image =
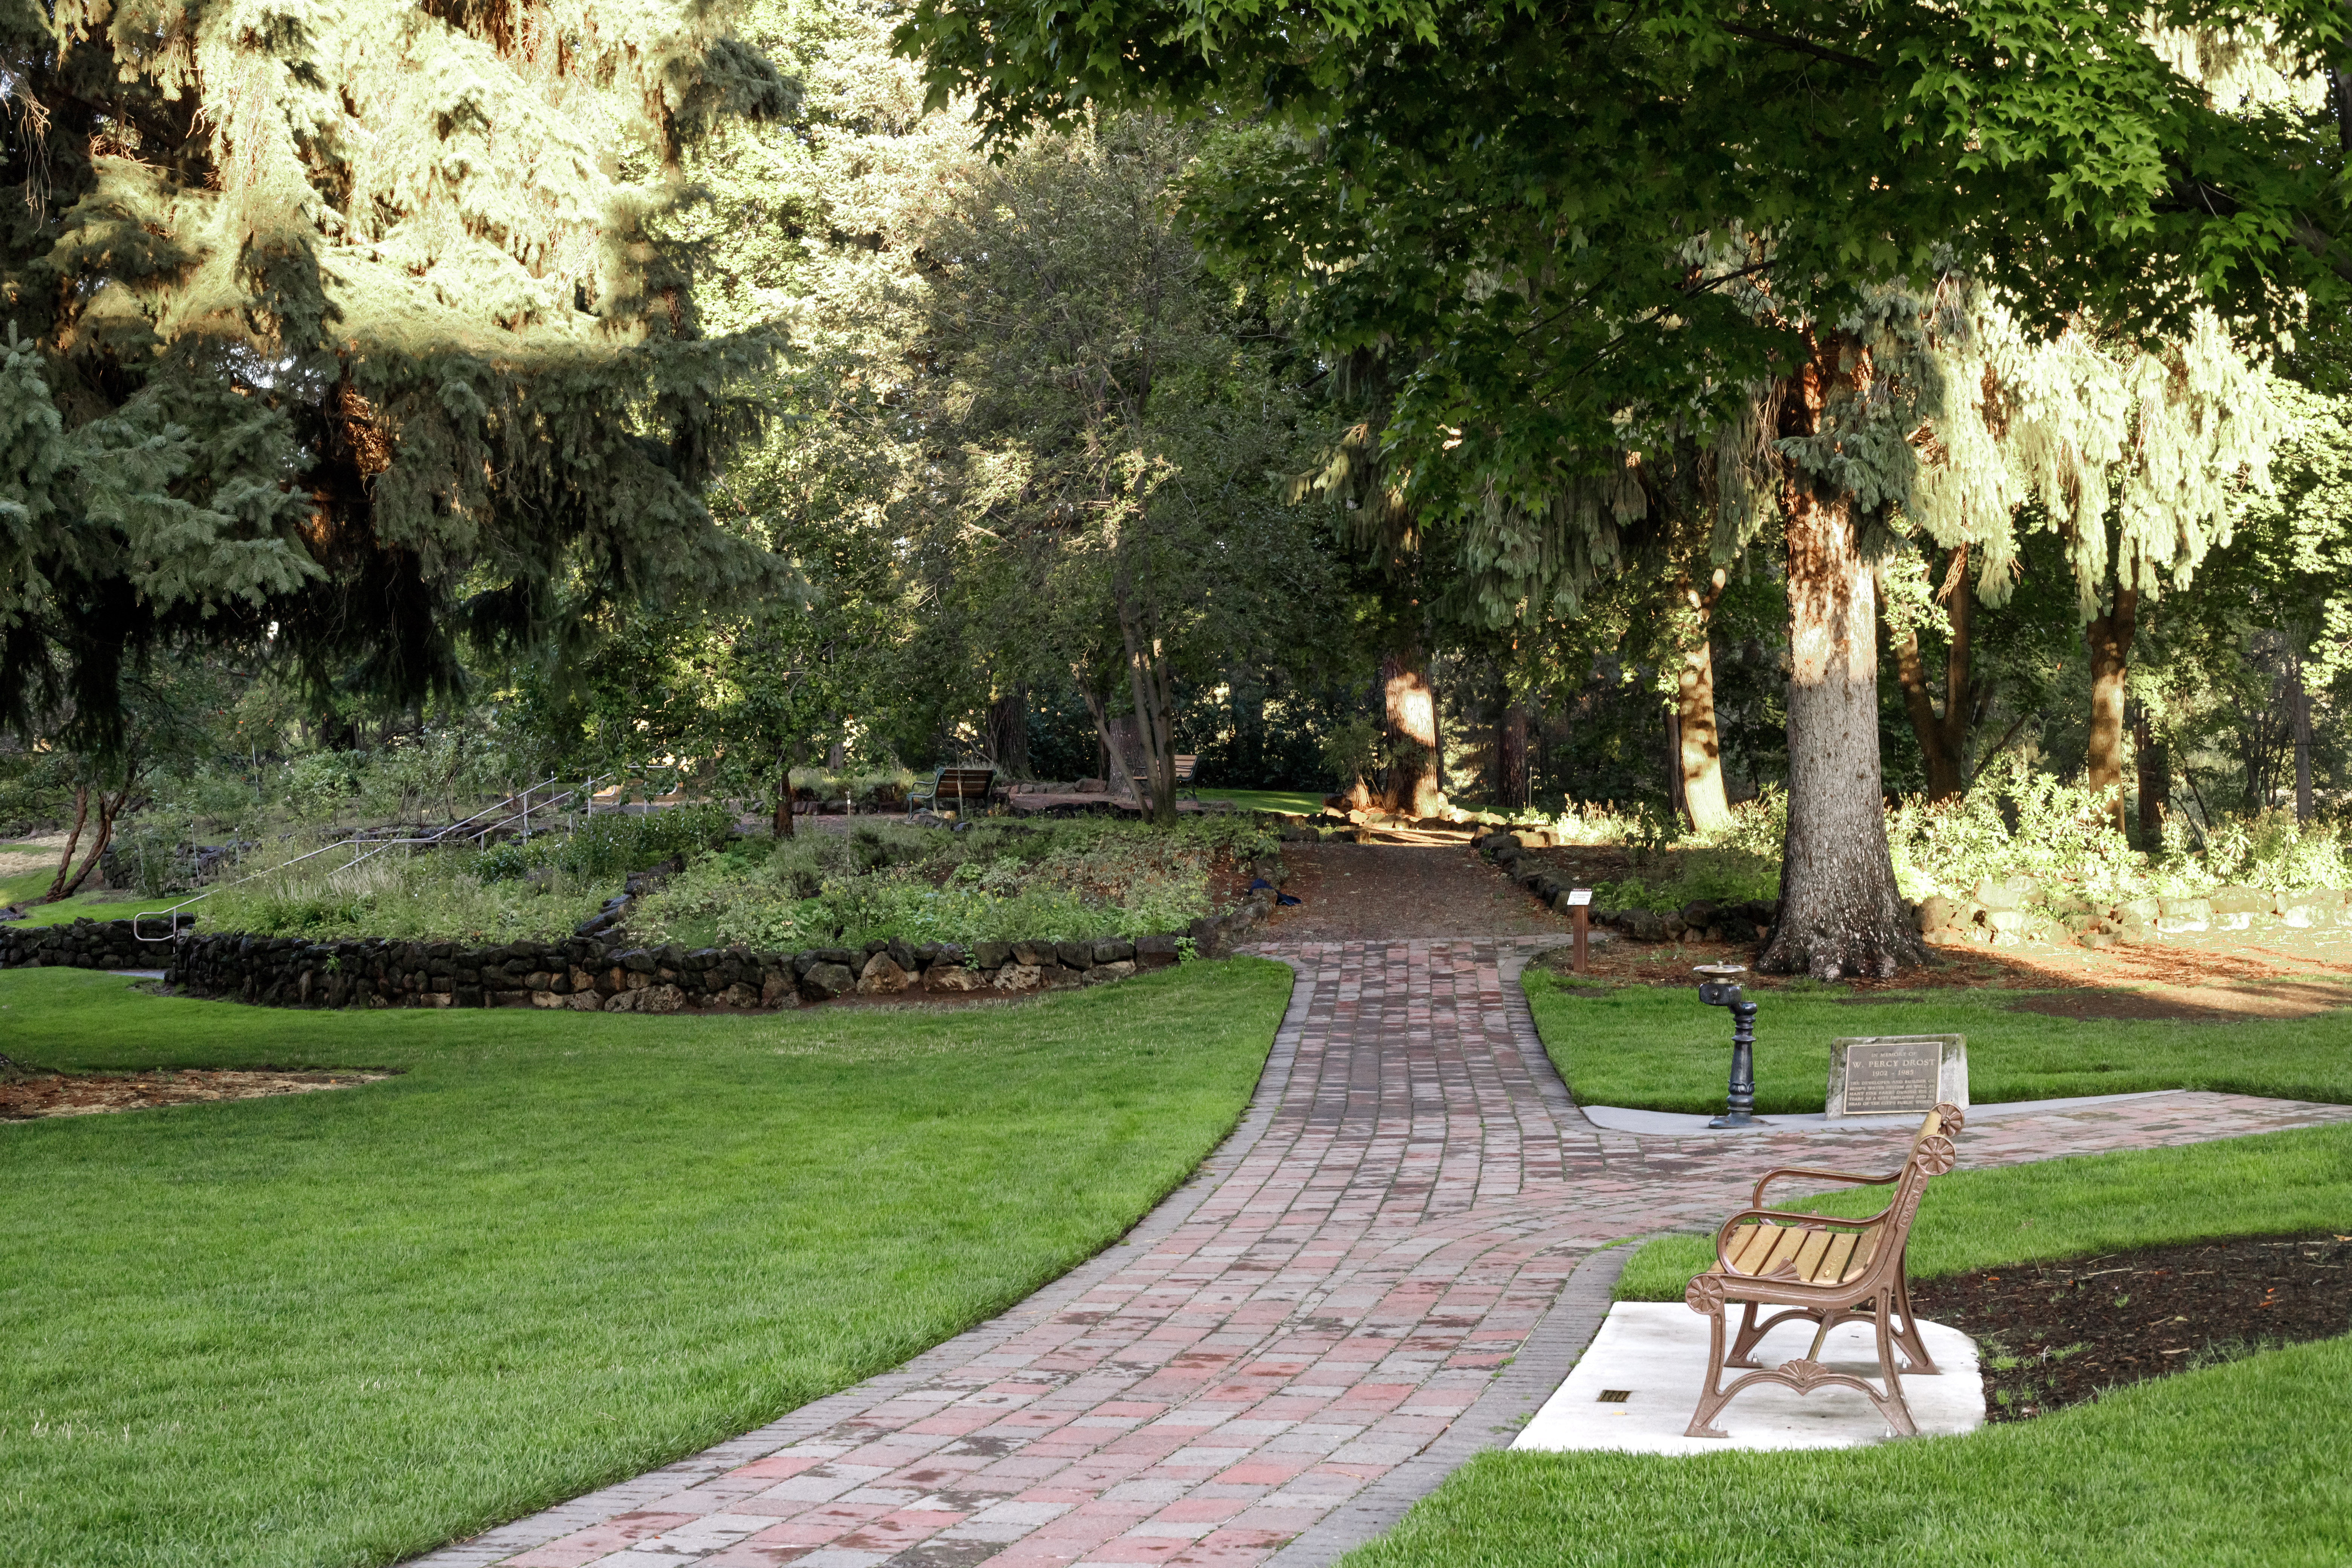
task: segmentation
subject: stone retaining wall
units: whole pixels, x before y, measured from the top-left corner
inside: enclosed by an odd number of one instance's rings
[[[140,942],[127,920],[33,929],[0,925],[0,967],[68,966],[100,970],[163,969],[166,982],[191,994],[285,1006],[521,1006],[583,1011],[670,1013],[688,1008],[773,1009],[854,995],[1018,994],[1102,984],[1179,962],[1180,944],[1190,941],[1202,957],[1222,955],[1265,917],[1271,897],[1255,893],[1225,916],[1196,921],[1188,932],[1076,942],[909,945],[901,940],[788,953],[755,953],[743,949],[633,948],[593,935],[484,947],[374,939],[331,941],[184,931],[176,942]]]

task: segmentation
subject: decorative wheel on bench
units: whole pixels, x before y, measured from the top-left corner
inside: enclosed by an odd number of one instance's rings
[[[1717,1232],[1716,1267],[1690,1280],[1685,1300],[1693,1310],[1712,1319],[1707,1377],[1685,1435],[1696,1437],[1725,1437],[1711,1423],[1734,1396],[1757,1383],[1777,1384],[1802,1394],[1823,1386],[1851,1387],[1865,1394],[1896,1434],[1917,1433],[1899,1384],[1902,1374],[1938,1375],[1912,1312],[1905,1273],[1906,1240],[1927,1179],[1952,1170],[1958,1158],[1951,1140],[1965,1125],[1961,1110],[1942,1103],[1924,1118],[1901,1170],[1874,1177],[1802,1168],[1774,1168],[1756,1184],[1750,1207],[1730,1217]],[[1790,1177],[1895,1188],[1887,1206],[1869,1218],[1852,1220],[1791,1215],[1761,1207],[1768,1185]],[[1882,1387],[1874,1388],[1864,1377],[1829,1370],[1817,1361],[1829,1331],[1851,1320],[1873,1321]],[[1817,1329],[1806,1355],[1766,1370],[1751,1357],[1754,1348],[1771,1329],[1793,1318],[1811,1321]],[[1728,1309],[1741,1303],[1742,1318],[1728,1346],[1726,1342]],[[1725,1368],[1755,1369],[1723,1386]],[[1759,1309],[1784,1308],[1759,1322]]]

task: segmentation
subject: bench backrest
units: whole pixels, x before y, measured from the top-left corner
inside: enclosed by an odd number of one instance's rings
[[[1174,756],[1176,780],[1181,783],[1189,783],[1193,778],[1198,759],[1197,754],[1180,754]]]
[[[996,770],[988,767],[970,768],[950,768],[940,769],[935,785],[935,797],[964,799],[985,798],[992,784]]]

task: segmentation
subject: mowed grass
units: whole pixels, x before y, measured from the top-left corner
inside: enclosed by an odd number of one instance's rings
[[[2011,1010],[2021,992],[1957,989],[1919,994],[1917,999],[1843,999],[1831,993],[1755,992],[1757,1110],[1764,1114],[1817,1112],[1823,1109],[1832,1039],[1847,1037],[1959,1033],[1967,1038],[1971,1100],[1985,1103],[2176,1089],[2215,1090],[2352,1103],[2352,1009],[2300,1019],[2253,1019],[2221,1025],[2171,1021],[2085,1021]],[[1580,1103],[1672,1111],[1721,1111],[1726,1093],[1731,1028],[1727,1010],[1701,1005],[1693,988],[1579,987],[1545,970],[1529,970],[1523,983],[1547,1051]]]
[[[1495,1452],[1465,1465],[1388,1535],[1346,1558],[1344,1568],[1536,1568],[1551,1565],[2044,1564],[2338,1564],[2352,1560],[2352,1339],[2281,1350],[2116,1392],[2093,1404],[1969,1434],[1844,1451],[1668,1457]],[[2033,1259],[2084,1256],[2217,1236],[2344,1230],[2352,1226],[2352,1127],[2328,1127],[2175,1149],[2081,1157],[1948,1175],[1932,1182],[1912,1233],[1908,1258],[1915,1279]],[[1675,1237],[1649,1244],[1629,1262],[1618,1299],[1679,1300],[1686,1279],[1712,1257],[1706,1238]],[[1871,1213],[1884,1194],[1793,1206],[1848,1214]]]
[[[1909,1278],[1924,1280],[2000,1265],[2075,1258],[2224,1237],[2352,1231],[2352,1122],[2169,1148],[2084,1156],[1969,1170],[1968,1132],[1958,1138],[1960,1168],[1928,1183],[1906,1252]],[[1712,1234],[1665,1237],[1648,1244],[1630,1260],[1615,1291],[1620,1300],[1681,1300],[1687,1279],[1713,1264]],[[1888,1199],[1885,1186],[1801,1197],[1803,1182],[1792,1181],[1773,1189],[1796,1200],[1773,1206],[1855,1218],[1879,1211]],[[1861,1173],[1879,1173],[1898,1164],[1906,1152],[1904,1135],[1891,1133],[1885,1159],[1855,1163]]]
[[[1461,1468],[1386,1536],[1344,1558],[1344,1568],[1672,1568],[1693,1563],[1716,1568],[1918,1568],[1919,1564],[2178,1568],[2181,1564],[2339,1565],[2352,1559],[2352,1342],[2338,1338],[2124,1389],[2092,1404],[1967,1435],[1843,1450],[1667,1458],[1596,1453],[1486,1453]]]
[[[1233,803],[1237,809],[1278,812],[1318,816],[1324,809],[1324,795],[1318,793],[1214,788],[1203,787],[1198,791],[1201,801],[1225,801]]]
[[[1244,1108],[1291,985],[1282,965],[1235,959],[1021,1004],[938,1009],[851,1007],[756,1017],[611,1017],[493,1012],[300,1013],[145,996],[120,979],[65,970],[0,973],[0,1049],[19,1061],[77,1070],[157,1066],[388,1066],[400,1076],[355,1090],[0,1126],[0,1564],[53,1567],[356,1564],[386,1562],[677,1458],[893,1365],[1005,1307],[1108,1243],[1190,1173]]]

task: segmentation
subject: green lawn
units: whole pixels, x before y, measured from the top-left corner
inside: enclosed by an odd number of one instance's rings
[[[2021,992],[1951,990],[1918,994],[1918,999],[1842,1000],[1839,993],[1757,992],[1757,1110],[1766,1113],[1817,1112],[1823,1108],[1831,1039],[1853,1036],[1957,1033],[1967,1036],[1972,1101],[1985,1103],[2167,1089],[2212,1089],[2337,1102],[2352,1101],[2352,1012],[2339,1011],[2298,1020],[2252,1019],[2229,1025],[2070,1020],[2009,1009]],[[1549,971],[1529,970],[1524,985],[1549,1057],[1580,1103],[1675,1111],[1718,1111],[1724,1107],[1731,1022],[1724,1009],[1701,1005],[1693,989],[1626,986],[1612,990],[1568,985]]]
[[[1291,813],[1318,816],[1323,810],[1324,795],[1317,793],[1205,788],[1199,790],[1199,798],[1204,802],[1221,800],[1233,802],[1238,809]]]
[[[121,980],[65,970],[0,973],[0,1040],[17,1059],[77,1069],[173,1065],[383,1066],[402,1073],[375,1086],[307,1096],[0,1126],[0,1564],[82,1567],[382,1563],[674,1458],[890,1366],[1008,1305],[1108,1243],[1189,1173],[1245,1106],[1291,984],[1282,965],[1236,959],[1015,1005],[943,1010],[854,1008],[745,1018],[541,1016],[522,1012],[310,1014],[146,997]]]
[[[2293,1347],[2121,1390],[2091,1404],[1969,1435],[1834,1452],[1664,1458],[1608,1454],[1487,1454],[1458,1471],[1388,1535],[1346,1558],[1345,1568],[1497,1568],[1555,1564],[2016,1564],[2340,1563],[2352,1559],[2352,1339]],[[2340,1230],[2352,1221],[2352,1127],[2328,1127],[2168,1150],[2084,1157],[1952,1174],[1931,1184],[1909,1244],[1914,1278],[2215,1236]],[[1673,1300],[1710,1254],[1703,1238],[1674,1237],[1645,1247],[1628,1265],[1619,1299]],[[1819,1207],[1853,1214],[1875,1206],[1850,1196]]]
[[[2165,1246],[2213,1237],[2307,1233],[2352,1226],[2352,1123],[2182,1146],[1969,1170],[1966,1131],[1958,1141],[1962,1168],[1929,1183],[1906,1254],[1911,1279],[1932,1279],[2005,1264],[2090,1256],[2137,1247]],[[1631,1259],[1616,1290],[1618,1300],[1680,1300],[1688,1279],[1712,1263],[1712,1237],[1671,1237],[1649,1244]],[[1777,1205],[1802,1211],[1860,1216],[1884,1207],[1888,1189],[1877,1188]]]

